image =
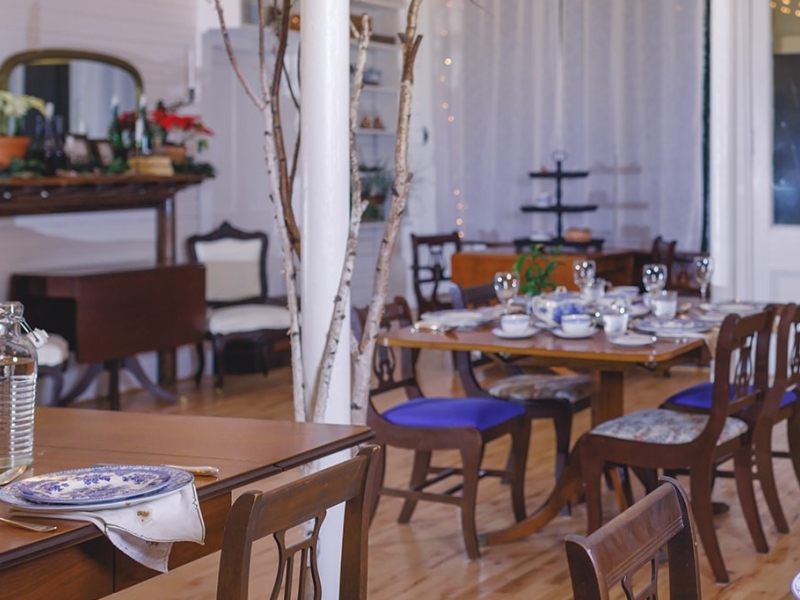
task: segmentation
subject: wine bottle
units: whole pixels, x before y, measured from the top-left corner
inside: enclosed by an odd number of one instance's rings
[[[151,131],[147,120],[146,107],[146,98],[144,94],[140,98],[140,102],[139,111],[135,125],[135,132],[134,136],[135,142],[135,146],[137,155],[147,155],[151,154]]]
[[[118,96],[114,95],[111,102],[112,119],[109,127],[108,134],[115,158],[124,158],[126,151],[120,126],[119,119],[119,103]]]
[[[47,103],[45,113],[44,146],[44,155],[45,171],[48,176],[56,175],[57,170],[65,167],[65,158],[63,146],[63,140],[59,139],[58,125],[63,125],[63,121],[59,118],[54,118],[54,105],[51,103]]]

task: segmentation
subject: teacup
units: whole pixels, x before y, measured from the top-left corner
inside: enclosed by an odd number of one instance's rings
[[[639,295],[640,291],[637,286],[614,286],[608,294],[615,297],[625,297],[631,299]]]
[[[592,329],[592,321],[589,315],[585,314],[571,314],[561,316],[561,328],[565,333],[577,335],[590,332]]]
[[[650,295],[651,310],[656,317],[662,319],[675,319],[677,311],[677,291],[668,291],[664,290],[654,294],[652,292]]]
[[[526,314],[504,314],[501,318],[501,328],[503,332],[512,335],[521,335],[526,333],[530,326],[530,317]]]

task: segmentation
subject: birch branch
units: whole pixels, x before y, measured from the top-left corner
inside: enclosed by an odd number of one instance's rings
[[[366,419],[366,410],[368,402],[372,360],[386,297],[391,256],[399,233],[403,213],[405,209],[411,175],[408,170],[408,141],[412,100],[414,63],[422,37],[417,35],[418,15],[422,0],[411,0],[408,8],[405,32],[399,35],[403,48],[403,61],[402,65],[395,151],[395,177],[392,189],[392,200],[378,257],[372,297],[369,307],[366,322],[354,368],[353,403],[350,416],[353,423],[364,423]]]
[[[274,207],[274,217],[283,252],[283,268],[287,291],[287,300],[290,317],[289,332],[292,356],[293,396],[295,420],[301,422],[307,419],[303,363],[299,327],[299,308],[296,283],[297,277],[297,270],[292,249],[292,241],[287,224],[287,215],[284,210],[285,203],[282,198],[275,199],[275,192],[282,193],[279,175],[279,163],[275,141],[273,117],[274,112],[269,95],[266,100],[259,99],[245,78],[231,46],[220,0],[214,0],[220,20],[221,29],[233,70],[250,98],[261,113],[264,126],[264,142],[265,163],[270,184],[269,198]],[[264,41],[260,36],[259,62],[262,90],[266,92],[266,54],[263,49]],[[258,0],[259,14],[263,14],[263,0]],[[275,62],[275,69],[281,70],[281,63]],[[294,222],[293,213],[289,218]],[[287,203],[291,211],[291,202]]]

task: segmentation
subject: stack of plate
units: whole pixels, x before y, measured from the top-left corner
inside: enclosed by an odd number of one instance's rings
[[[31,511],[52,512],[86,511],[127,507],[157,499],[177,491],[193,483],[193,475],[185,471],[171,467],[144,465],[105,465],[51,473],[13,482],[0,491],[0,501],[15,507]]]
[[[442,327],[463,327],[465,328],[481,326],[499,318],[504,313],[504,307],[500,306],[494,306],[477,309],[457,309],[434,311],[425,313],[420,316],[420,320],[427,323],[435,324]]]
[[[641,319],[635,322],[634,326],[637,330],[663,337],[682,337],[688,334],[693,334],[705,332],[713,328],[715,324],[707,321],[696,319],[662,319],[652,316]]]
[[[762,303],[733,300],[734,301],[702,303],[698,306],[703,313],[702,319],[718,322],[722,322],[728,314],[750,315],[762,311],[766,305]]]

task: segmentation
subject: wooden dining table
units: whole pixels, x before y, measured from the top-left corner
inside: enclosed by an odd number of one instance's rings
[[[221,549],[224,525],[234,490],[328,455],[369,441],[374,433],[366,426],[302,423],[253,419],[113,412],[86,409],[38,407],[35,416],[35,461],[24,477],[103,463],[142,464],[211,465],[219,469],[219,477],[196,477],[195,482],[206,529],[205,544],[175,543],[170,556],[170,570]],[[158,574],[120,552],[90,523],[53,519],[28,519],[33,522],[57,525],[54,533],[35,533],[0,523],[0,597],[21,600],[51,598],[90,600],[107,596]],[[0,516],[8,517],[9,506],[0,503]]]
[[[612,344],[601,330],[585,339],[562,339],[545,329],[526,339],[508,339],[495,336],[490,325],[473,329],[458,329],[446,332],[415,331],[410,328],[383,333],[379,339],[379,343],[389,346],[448,351],[461,351],[524,356],[538,365],[590,371],[595,374],[595,386],[591,401],[591,418],[592,426],[624,414],[623,384],[625,372],[633,368],[642,367],[652,370],[686,360],[693,352],[699,355],[705,343],[703,339],[659,339],[650,346],[626,347]],[[565,504],[579,495],[581,488],[580,466],[577,454],[573,451],[569,462],[548,499],[526,519],[504,529],[482,535],[479,540],[483,545],[520,540],[536,532],[558,515]],[[463,380],[470,375],[463,369],[459,369],[465,388],[469,389],[475,382]]]

